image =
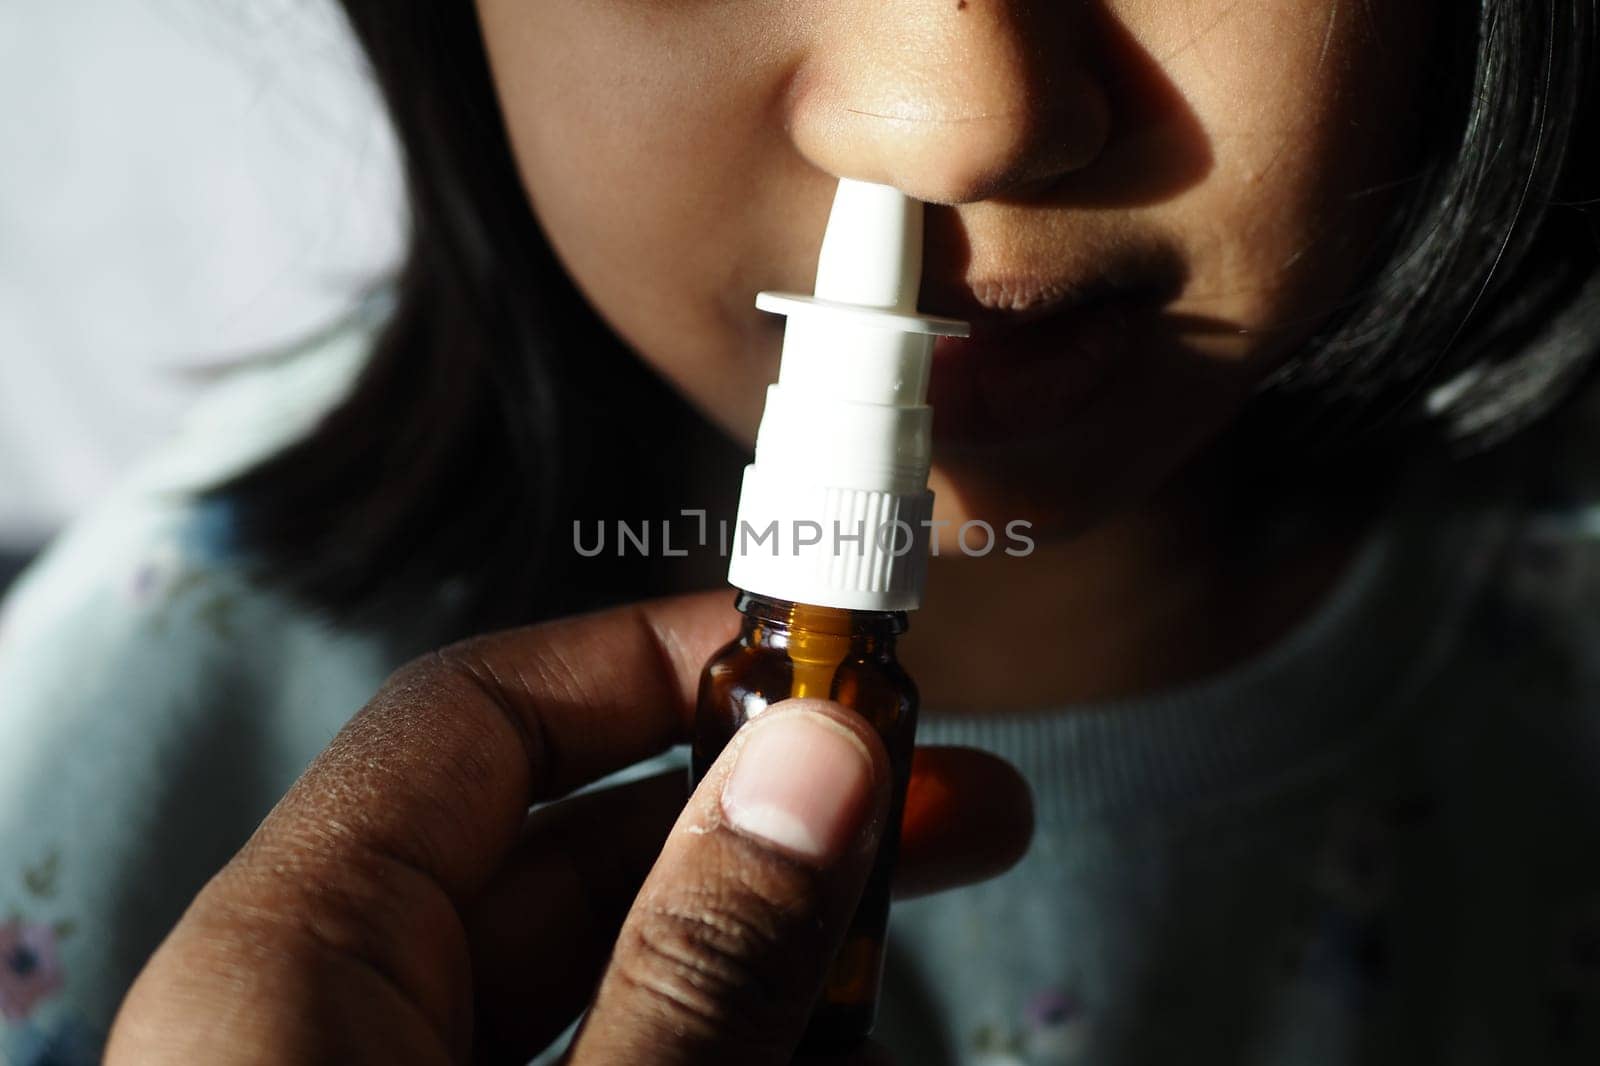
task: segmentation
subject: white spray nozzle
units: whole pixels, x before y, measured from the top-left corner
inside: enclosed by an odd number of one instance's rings
[[[759,292],[757,307],[788,315],[778,382],[770,387],[753,463],[746,471],[729,582],[746,590],[811,604],[856,609],[899,610],[919,605],[932,503],[926,484],[931,458],[931,412],[925,401],[935,337],[969,335],[967,322],[920,314],[916,308],[922,273],[923,205],[892,187],[841,178],[824,236],[813,295]],[[776,541],[759,540],[753,549],[743,534],[757,538],[776,523]]]
[[[841,178],[823,239],[813,295],[761,292],[755,298],[758,308],[788,315],[779,383],[806,391],[828,392],[867,402],[914,406],[923,402],[934,336],[968,336],[967,322],[919,314],[916,308],[922,273],[923,241],[923,204],[889,186]]]
[[[845,179],[840,181],[821,248],[815,284],[816,298],[861,306],[915,313],[921,279],[923,243],[923,204],[903,195],[896,188]]]

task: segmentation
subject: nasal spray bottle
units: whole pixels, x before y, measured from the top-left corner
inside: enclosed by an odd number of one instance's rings
[[[916,309],[922,269],[923,205],[891,187],[844,179],[838,187],[821,249],[814,295],[759,292],[757,307],[788,316],[778,381],[769,387],[753,463],[745,471],[728,575],[743,619],[740,635],[710,658],[700,680],[691,777],[698,782],[740,725],[789,696],[827,698],[851,708],[875,728],[886,745],[893,772],[892,805],[876,862],[842,947],[829,972],[805,1038],[809,1046],[852,1044],[872,1028],[881,973],[893,870],[912,756],[918,694],[895,655],[895,638],[907,628],[907,612],[921,606],[934,495],[928,489],[932,412],[925,402],[935,336],[968,336],[968,323],[920,314]]]

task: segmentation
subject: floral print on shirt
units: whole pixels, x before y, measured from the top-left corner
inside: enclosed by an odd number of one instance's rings
[[[69,1013],[47,1010],[65,989],[68,977],[61,955],[61,941],[74,934],[74,924],[68,919],[47,920],[40,916],[49,912],[57,897],[61,870],[60,852],[52,851],[22,870],[19,879],[18,907],[0,921],[0,1051],[7,1066],[74,1066],[98,1062],[102,1040],[99,1034]]]

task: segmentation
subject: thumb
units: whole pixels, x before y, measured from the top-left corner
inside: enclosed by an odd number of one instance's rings
[[[699,1062],[788,1063],[803,1034],[810,1011],[862,893],[889,810],[890,769],[881,741],[861,719],[838,705],[818,700],[792,700],[776,704],[737,733],[690,799],[632,907],[569,1061],[574,1064]]]

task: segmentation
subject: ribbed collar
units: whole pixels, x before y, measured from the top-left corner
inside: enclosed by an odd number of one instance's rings
[[[1046,712],[975,714],[925,713],[918,731],[919,743],[971,745],[993,751],[1017,765],[1033,787],[1041,825],[1178,806],[1203,805],[1278,787],[1321,772],[1407,706],[1445,658],[1469,605],[1478,594],[1508,531],[1513,512],[1506,507],[1452,501],[1440,469],[1409,472],[1388,511],[1376,521],[1331,592],[1304,618],[1267,650],[1221,675],[1140,698],[1073,705]]]

